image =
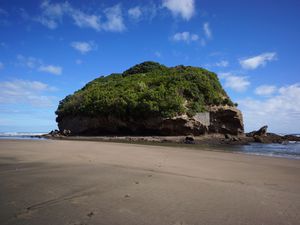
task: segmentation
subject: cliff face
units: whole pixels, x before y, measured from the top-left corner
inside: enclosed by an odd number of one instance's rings
[[[206,70],[200,68],[180,66],[169,68],[159,64],[151,62],[146,62],[135,66],[126,71],[122,74],[113,74],[109,76],[99,78],[89,83],[82,89],[67,97],[61,101],[57,111],[56,110],[58,126],[61,131],[66,130],[70,130],[72,135],[200,135],[208,133],[215,133],[239,135],[244,133],[242,114],[234,105],[221,86],[216,75]]]
[[[188,117],[187,115],[183,115],[171,118],[149,118],[145,119],[139,118],[125,121],[112,117],[96,117],[74,116],[66,117],[58,123],[59,128],[61,131],[65,130],[70,130],[72,134],[85,135],[171,135],[201,135],[209,133],[216,133],[225,134],[240,135],[244,132],[242,115],[240,111],[234,107],[217,107],[208,112],[198,113],[192,117]]]

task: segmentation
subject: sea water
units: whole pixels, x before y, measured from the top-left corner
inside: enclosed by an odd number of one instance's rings
[[[30,139],[37,140],[44,139],[37,136],[48,133],[46,132],[0,132],[0,139]]]
[[[252,143],[249,145],[240,146],[238,147],[238,151],[248,154],[259,155],[269,156],[276,157],[280,157],[296,159],[300,159],[300,142],[297,142],[291,141],[286,143],[280,144],[276,144],[274,143],[270,144]]]

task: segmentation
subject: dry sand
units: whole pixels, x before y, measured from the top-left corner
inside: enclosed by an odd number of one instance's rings
[[[181,148],[98,142],[80,141],[64,141],[46,140],[42,141],[24,140],[0,140],[0,224],[41,225],[96,225],[107,224],[140,225],[144,224],[159,225],[234,224],[300,224],[300,161],[221,152],[205,151]]]

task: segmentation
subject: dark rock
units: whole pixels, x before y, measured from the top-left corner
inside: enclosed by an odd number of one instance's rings
[[[267,134],[267,130],[268,126],[266,125],[262,127],[260,129],[254,133],[254,135],[262,136],[266,136]]]
[[[287,141],[295,141],[300,142],[300,137],[299,137],[295,135],[286,135],[282,137],[284,138],[283,139]]]
[[[224,137],[225,135],[225,139],[227,139],[231,140],[232,138],[233,137],[229,134],[225,134]]]
[[[232,136],[232,141],[235,141],[236,142],[241,140],[237,137],[235,135],[233,138]]]
[[[247,137],[262,136],[266,136],[267,134],[267,130],[268,126],[266,125],[262,127],[258,130],[256,131],[254,131],[247,133],[246,134]]]
[[[242,135],[244,132],[244,128],[242,114],[237,108],[225,106],[226,107],[212,107],[210,110],[210,118],[209,133],[218,133],[223,134],[238,135]]]
[[[260,136],[254,135],[256,136],[253,136],[255,142],[260,143],[272,143],[267,141],[269,140],[265,139],[264,139]]]
[[[186,115],[182,115],[171,118],[162,118],[158,117],[152,118],[134,118],[123,120],[119,118],[111,117],[81,117],[83,116],[66,117],[60,121],[58,124],[60,131],[69,130],[72,135],[136,135],[143,136],[153,135],[174,136],[193,135],[197,136],[209,133],[216,133],[236,135],[241,135],[244,131],[242,116],[240,111],[234,107],[224,106],[219,107],[210,107],[207,112],[199,113],[192,117]]]
[[[193,137],[192,136],[189,136],[185,137],[184,143],[187,144],[195,144],[195,141]]]
[[[58,135],[60,134],[59,130],[56,129],[49,132],[49,134],[53,136]]]
[[[64,129],[62,133],[64,136],[70,136],[71,135],[71,131],[67,129]]]
[[[284,140],[283,136],[278,135],[273,133],[266,133],[266,134],[261,136],[257,135],[254,135],[253,138],[255,142],[262,143],[280,143],[280,144],[284,142]]]
[[[226,142],[230,141],[228,142],[236,142],[242,140],[236,136],[233,136],[229,134],[226,134],[224,135],[226,140],[228,141]]]

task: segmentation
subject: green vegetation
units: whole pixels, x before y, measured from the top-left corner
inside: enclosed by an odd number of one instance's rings
[[[221,86],[216,74],[201,68],[186,66],[178,66],[169,68],[158,63],[152,62],[144,62],[133,67],[120,74],[112,74],[108,76],[98,78],[88,84],[80,90],[60,101],[58,108],[56,112],[58,122],[65,116],[109,116],[113,116],[122,119],[139,119],[151,117],[159,117],[168,118],[186,113],[191,117],[197,112],[201,112],[205,111],[207,106],[214,105],[229,105],[233,106],[233,104]]]

